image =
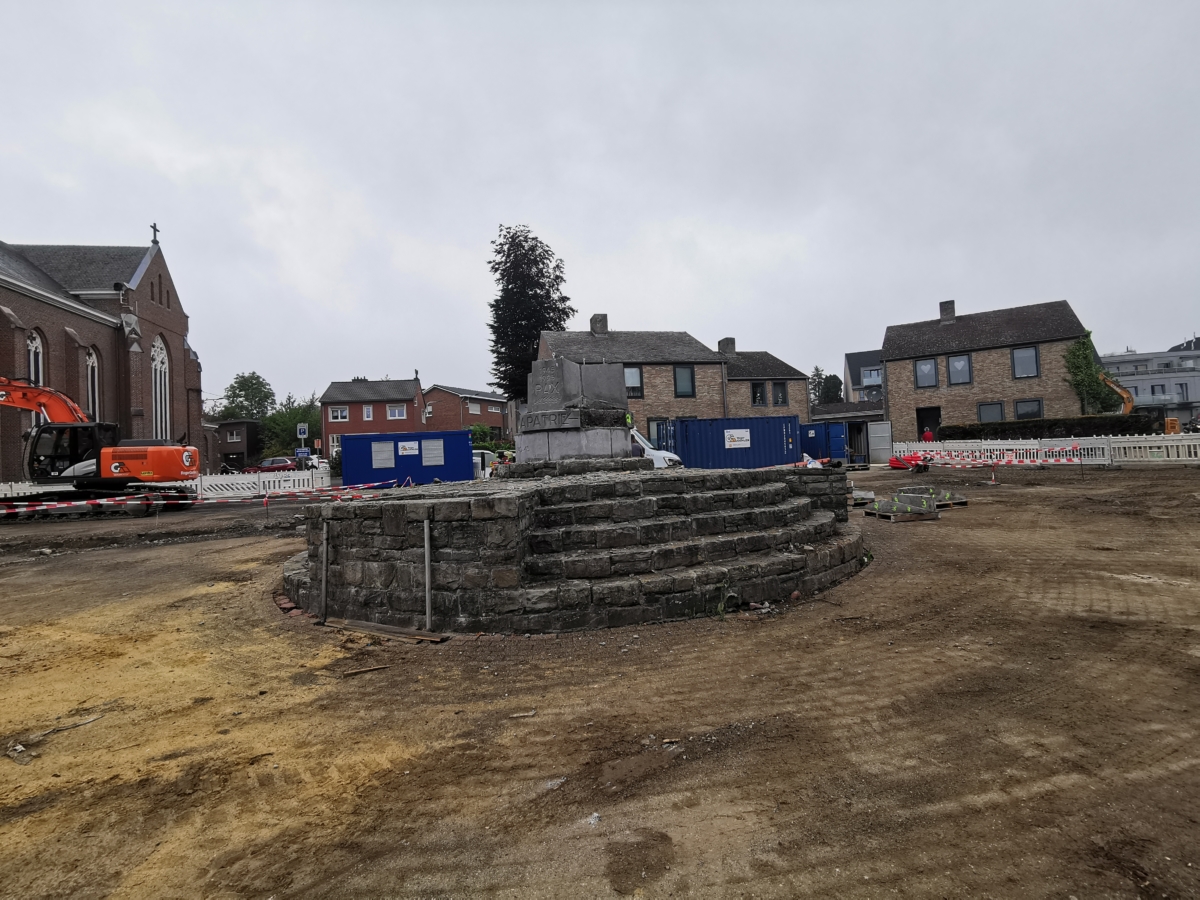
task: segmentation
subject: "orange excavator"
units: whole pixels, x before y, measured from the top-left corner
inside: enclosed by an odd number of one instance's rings
[[[1104,372],[1100,370],[1099,377],[1102,382],[1121,397],[1123,403],[1122,410],[1122,415],[1128,415],[1132,413],[1135,405],[1135,399],[1131,392],[1126,389],[1112,379]]]
[[[0,377],[0,406],[32,411],[45,420],[25,435],[26,446],[24,466],[27,479],[37,484],[70,487],[72,499],[88,499],[147,491],[151,486],[193,481],[199,477],[199,451],[195,448],[164,440],[122,440],[118,424],[90,422],[86,413],[65,393],[24,380]],[[19,498],[23,502],[64,499],[53,492]],[[181,487],[167,490],[166,494],[193,495]],[[159,493],[155,499],[163,499],[165,494]]]

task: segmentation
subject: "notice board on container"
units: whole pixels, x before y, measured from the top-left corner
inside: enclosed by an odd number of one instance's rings
[[[441,439],[431,439],[427,438],[421,441],[421,454],[423,466],[441,466],[445,464],[444,441]]]
[[[751,434],[749,429],[727,429],[724,431],[725,441],[725,449],[729,450],[734,449],[749,449],[751,446]]]
[[[389,440],[387,441],[377,441],[371,442],[371,454],[372,468],[379,469],[389,469],[393,467],[395,463],[393,447],[393,442]]]

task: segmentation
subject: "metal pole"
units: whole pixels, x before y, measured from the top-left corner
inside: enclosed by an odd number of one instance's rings
[[[322,540],[321,563],[322,567],[321,576],[321,623],[325,625],[327,614],[327,584],[328,562],[328,522],[324,521],[322,527]]]
[[[431,527],[430,518],[425,518],[424,523],[425,570],[426,619],[426,631],[432,631],[432,602],[431,579]]]

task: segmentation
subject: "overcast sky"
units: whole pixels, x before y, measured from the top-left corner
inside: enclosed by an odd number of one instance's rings
[[[540,3],[39,3],[0,1],[5,38],[0,75],[6,89],[0,128],[0,239],[12,243],[145,244],[155,220],[204,369],[205,394],[219,395],[234,373],[256,369],[282,393],[320,393],[332,379],[422,376],[421,381],[482,389],[491,378],[487,305],[495,291],[486,263],[499,224],[527,224],[562,257],[579,329],[593,312],[607,312],[613,330],[686,330],[707,344],[734,335],[740,349],[767,350],[806,371],[815,364],[840,373],[843,353],[879,347],[887,324],[936,318],[938,301],[955,298],[960,313],[1067,298],[1104,351],[1164,349],[1200,329],[1200,2],[1106,2]]]

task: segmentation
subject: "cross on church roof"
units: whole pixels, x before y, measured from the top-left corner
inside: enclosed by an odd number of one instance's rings
[[[156,223],[152,223],[152,227],[151,225],[153,235],[152,244],[158,244],[159,242],[157,236],[159,229]]]

